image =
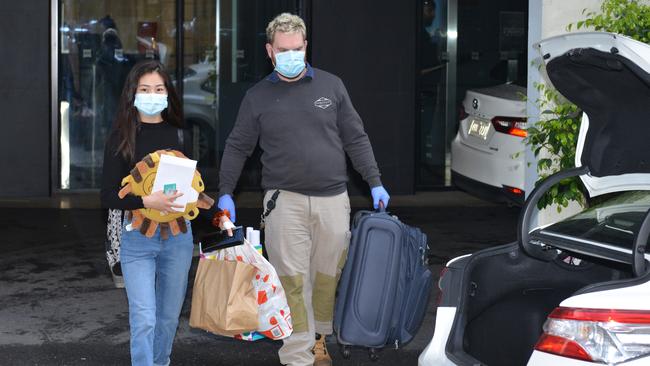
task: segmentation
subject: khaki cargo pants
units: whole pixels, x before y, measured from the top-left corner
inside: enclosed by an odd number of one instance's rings
[[[350,216],[350,204],[347,192],[327,197],[309,196],[282,190],[277,199],[275,208],[266,219],[265,234],[265,244],[269,259],[277,271],[286,294],[291,313],[293,325],[293,334],[285,339],[279,353],[281,363],[293,366],[313,365],[314,357],[311,351],[315,343],[315,333],[327,335],[332,333],[332,323],[336,288],[341,271],[346,259],[350,236],[349,226]],[[269,190],[264,197],[264,209],[268,201],[275,190]]]

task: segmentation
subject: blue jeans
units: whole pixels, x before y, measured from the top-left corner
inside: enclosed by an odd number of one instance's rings
[[[147,238],[137,230],[128,231],[123,227],[121,241],[121,264],[129,304],[130,342],[131,359],[134,366],[169,365],[172,346],[178,325],[180,312],[184,301],[193,251],[193,244],[190,224],[187,222],[188,231],[174,236],[170,234],[167,240],[161,240],[159,227],[152,238]]]

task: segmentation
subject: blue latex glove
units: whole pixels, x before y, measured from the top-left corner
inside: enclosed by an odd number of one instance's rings
[[[373,205],[374,209],[378,209],[379,205],[379,201],[382,201],[384,205],[384,208],[387,208],[390,197],[388,193],[383,186],[378,186],[371,189],[371,194],[373,201]]]
[[[237,220],[236,219],[235,205],[231,195],[227,194],[220,196],[217,205],[220,210],[226,209],[229,211],[230,215],[230,219],[233,223]]]

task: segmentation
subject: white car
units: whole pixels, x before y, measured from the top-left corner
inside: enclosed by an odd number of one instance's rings
[[[200,161],[204,169],[211,166],[216,166],[217,153],[216,148],[216,134],[218,130],[217,115],[216,84],[216,67],[214,62],[203,62],[190,65],[186,67],[183,73],[183,108],[184,116],[187,126],[196,131],[194,136],[197,142],[194,147],[194,154]]]
[[[184,112],[186,117],[202,120],[213,129],[216,128],[216,67],[214,62],[207,62],[188,65],[184,71],[183,82],[184,96],[183,94]]]
[[[650,125],[650,46],[620,35],[593,32],[569,34],[548,39],[538,44],[550,80],[559,92],[584,110],[578,143],[575,168],[555,174],[535,188],[526,201],[519,221],[518,242],[484,250],[451,260],[443,271],[439,283],[441,291],[433,338],[419,358],[419,366],[471,365],[585,366],[594,364],[621,365],[650,365],[650,255],[646,252],[650,231]],[[572,176],[580,176],[591,197],[609,193],[600,204],[567,219],[541,227],[531,224],[539,198],[558,181]]]
[[[462,103],[459,130],[451,145],[451,170],[453,183],[461,189],[482,198],[522,205],[524,200],[524,145],[523,140],[526,136],[526,104],[524,100],[527,88],[511,83],[480,89],[468,90]]]

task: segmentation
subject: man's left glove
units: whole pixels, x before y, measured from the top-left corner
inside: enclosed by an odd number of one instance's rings
[[[373,201],[373,205],[374,209],[378,209],[379,205],[379,201],[382,201],[383,203],[384,208],[387,208],[390,197],[388,193],[383,186],[378,186],[371,189],[371,194]]]

